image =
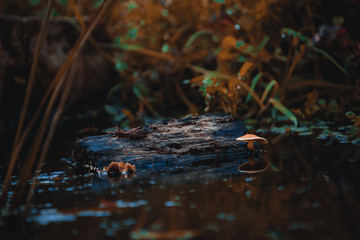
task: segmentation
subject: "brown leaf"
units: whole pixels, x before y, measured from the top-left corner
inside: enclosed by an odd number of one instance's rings
[[[224,60],[230,60],[234,59],[237,55],[236,53],[232,53],[226,50],[222,50],[218,55],[219,59]]]
[[[206,88],[206,92],[211,95],[212,95],[218,92],[221,93],[226,94],[226,90],[223,86],[219,85],[220,86],[210,86]]]
[[[223,38],[222,42],[221,46],[225,49],[235,48],[236,46],[236,42],[237,42],[235,37],[231,35],[227,35],[227,36]]]
[[[192,79],[191,78],[191,82],[198,84],[202,84],[202,80],[204,79],[204,76],[200,75],[202,76],[197,76]]]
[[[245,62],[242,66],[239,72],[240,77],[243,77],[253,65],[253,63],[251,62]]]

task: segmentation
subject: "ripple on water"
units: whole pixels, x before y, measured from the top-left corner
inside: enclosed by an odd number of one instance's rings
[[[58,210],[54,208],[50,208],[52,209],[43,209],[39,211],[39,215],[29,217],[26,219],[30,222],[34,222],[40,225],[46,225],[51,223],[66,222],[71,222],[76,220],[77,218],[75,215],[71,214],[65,214],[58,212]]]

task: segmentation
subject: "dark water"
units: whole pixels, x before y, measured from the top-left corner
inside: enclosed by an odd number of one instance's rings
[[[313,136],[303,136],[293,135],[287,136],[277,135],[269,138],[271,143],[264,147],[259,159],[269,161],[269,167],[264,171],[252,174],[240,173],[237,169],[237,162],[233,164],[234,171],[223,173],[195,168],[190,171],[182,171],[170,174],[162,173],[146,174],[138,171],[132,178],[109,179],[105,174],[95,174],[75,175],[71,164],[63,160],[44,165],[35,194],[29,217],[24,222],[3,216],[0,221],[2,239],[137,239],[359,239],[360,229],[360,148],[354,144],[320,139]]]

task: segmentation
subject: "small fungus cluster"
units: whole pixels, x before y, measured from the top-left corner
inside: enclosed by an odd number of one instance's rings
[[[131,173],[135,171],[136,171],[135,165],[130,165],[132,164],[126,163],[126,164],[122,162],[111,162],[109,166],[105,166],[103,170],[109,173],[111,172],[114,173]]]

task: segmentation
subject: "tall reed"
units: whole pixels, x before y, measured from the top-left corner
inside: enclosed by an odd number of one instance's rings
[[[65,62],[49,86],[31,122],[27,126],[23,133],[22,131],[24,122],[23,116],[20,117],[18,128],[9,165],[3,187],[1,198],[1,206],[5,208],[7,193],[9,188],[10,178],[13,173],[13,168],[18,160],[24,144],[28,137],[30,130],[35,131],[36,133],[25,159],[19,178],[19,182],[16,188],[14,197],[10,205],[10,209],[15,209],[26,202],[28,206],[32,197],[32,193],[36,185],[32,184],[29,190],[28,182],[34,169],[40,171],[41,165],[44,161],[55,132],[57,124],[68,100],[69,94],[73,85],[75,68],[74,63],[82,48],[96,26],[107,17],[112,5],[119,0],[108,0],[103,1],[90,21],[87,27],[83,28],[82,32],[71,50]],[[31,95],[32,87],[32,82],[30,85],[30,80],[34,78],[33,73],[30,76],[23,108],[22,115],[26,113],[28,103]],[[34,130],[34,123],[44,109],[44,112],[38,128]],[[34,54],[34,61],[32,71],[36,72],[36,66],[37,58]],[[48,26],[49,19],[48,13],[42,22]],[[50,12],[51,8],[52,0],[49,1],[47,12]],[[45,37],[39,38],[37,43],[41,46],[40,42]],[[35,171],[35,178],[39,172]],[[55,109],[55,115],[51,114]],[[40,51],[40,46],[37,50]]]

